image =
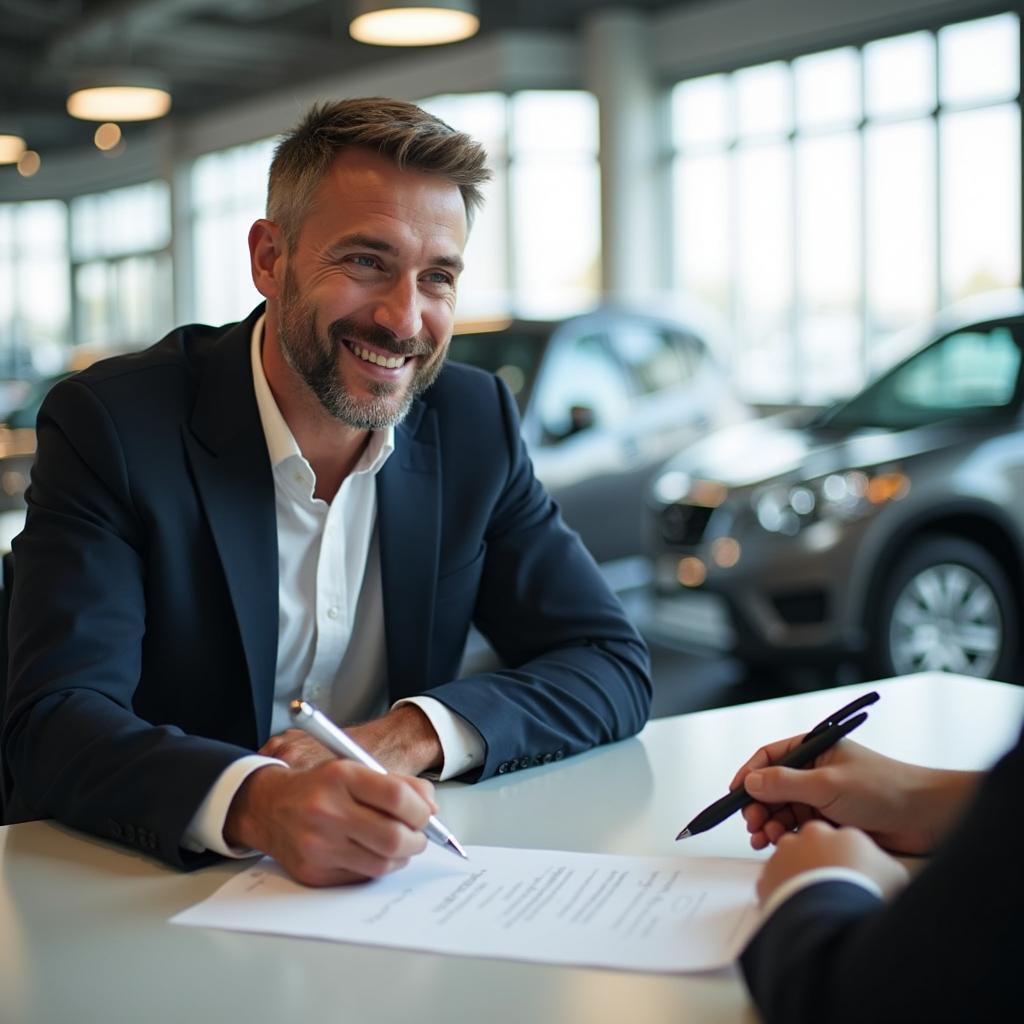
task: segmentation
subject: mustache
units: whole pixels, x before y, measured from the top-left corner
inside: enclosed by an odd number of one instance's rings
[[[429,355],[435,350],[428,340],[420,336],[403,339],[399,339],[382,327],[372,325],[368,326],[346,317],[332,322],[326,331],[332,343],[339,344],[346,340],[360,342],[382,349],[396,356],[408,357]]]

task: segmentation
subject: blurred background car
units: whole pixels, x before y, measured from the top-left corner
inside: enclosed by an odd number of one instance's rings
[[[615,590],[622,592],[648,583],[645,492],[666,459],[711,430],[749,418],[751,412],[735,398],[720,360],[714,327],[694,309],[686,320],[607,307],[563,320],[515,320],[461,325],[452,341],[449,357],[500,375],[515,396],[522,419],[522,432],[536,472],[560,506],[567,523],[579,533]]]
[[[59,380],[68,375],[69,371],[34,381],[18,396],[16,404],[6,414],[0,426],[0,550],[9,550],[11,541],[24,525],[25,506],[24,492],[29,483],[31,467],[35,457],[36,443],[35,423],[39,408],[47,392]]]
[[[935,669],[1002,679],[1020,679],[1019,638],[1024,580],[1024,424],[1022,420],[1022,344],[1024,340],[1024,296],[1016,292],[947,311],[932,325],[928,344],[857,394],[813,417],[807,411],[791,412],[718,432],[682,452],[658,477],[649,495],[655,580],[643,624],[648,634],[669,642],[735,653],[752,665],[792,664],[803,658],[854,656],[870,675],[885,676]]]
[[[57,382],[103,358],[118,354],[118,350],[105,347],[81,346],[73,350],[63,371],[34,380],[18,394],[16,402],[5,414],[0,425],[0,551],[10,549],[11,540],[19,533],[24,523],[25,507],[24,492],[28,485],[36,448],[36,421],[40,407],[47,393]]]
[[[23,493],[28,482],[28,475],[35,452],[36,442],[34,426],[26,428],[9,422],[0,426],[0,513],[24,507]]]

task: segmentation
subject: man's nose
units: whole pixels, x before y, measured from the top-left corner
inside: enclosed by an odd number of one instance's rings
[[[383,327],[399,339],[411,338],[419,334],[422,327],[422,316],[419,291],[416,279],[408,279],[404,276],[395,280],[379,298],[374,313],[374,320],[377,325]]]

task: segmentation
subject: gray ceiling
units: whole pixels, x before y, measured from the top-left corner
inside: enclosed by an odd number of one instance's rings
[[[51,154],[61,149],[90,145],[95,125],[71,119],[63,107],[74,75],[117,65],[143,66],[158,70],[170,79],[174,101],[171,117],[186,117],[298,83],[400,57],[401,51],[356,43],[347,34],[351,6],[348,0],[0,0],[0,131],[24,135],[30,147]],[[602,7],[623,6],[652,10],[681,5],[681,0],[504,0],[480,0],[481,36],[511,29],[577,30],[588,13]]]

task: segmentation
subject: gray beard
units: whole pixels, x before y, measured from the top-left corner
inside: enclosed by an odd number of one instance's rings
[[[337,349],[344,337],[382,347],[395,355],[429,355],[432,351],[428,343],[418,339],[398,341],[385,331],[360,326],[346,318],[333,322],[328,330],[329,340],[324,340],[317,335],[314,313],[304,314],[301,308],[289,298],[283,301],[278,327],[282,353],[288,365],[307,385],[330,416],[350,427],[360,430],[382,430],[399,424],[408,413],[414,400],[435,381],[443,365],[443,359],[430,364],[419,364],[412,380],[396,404],[391,400],[402,386],[373,381],[369,386],[373,397],[368,401],[354,397],[337,374]]]

